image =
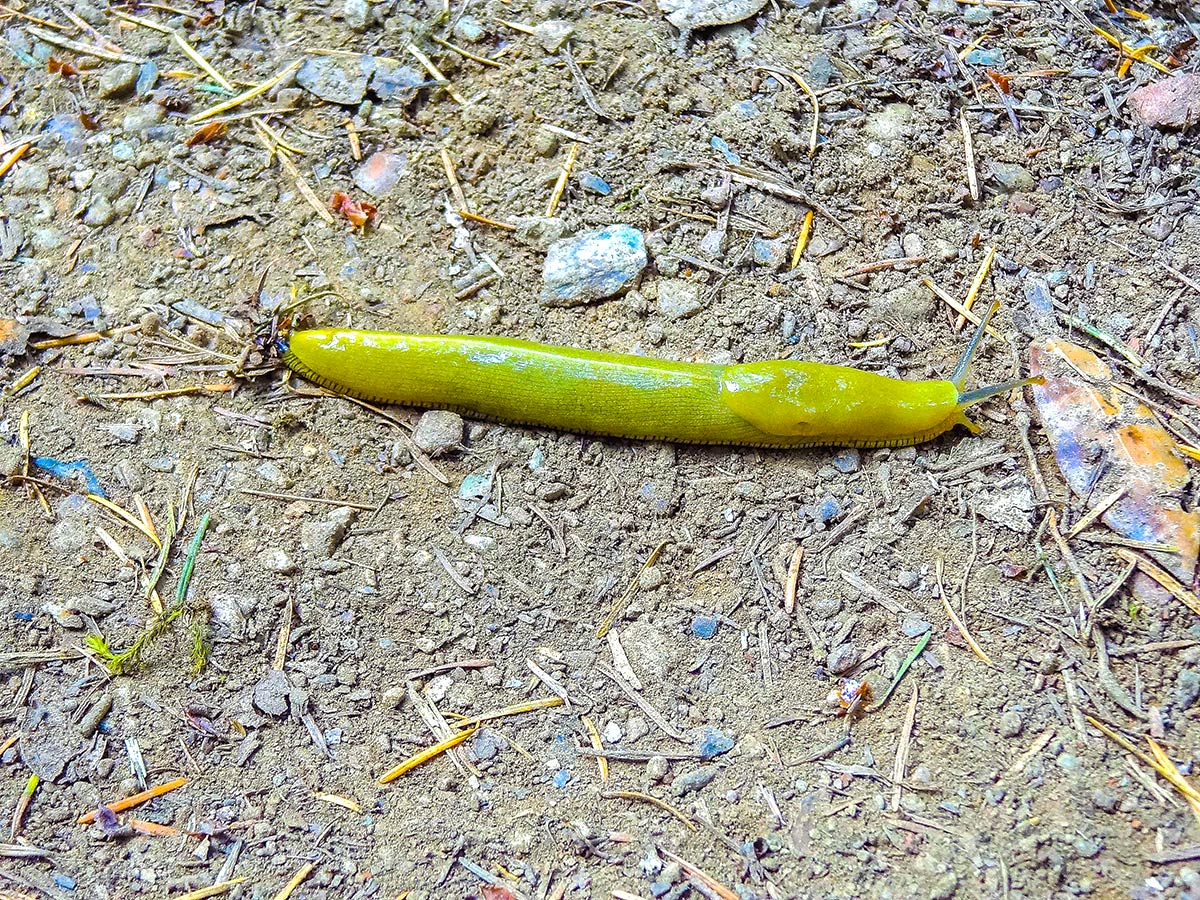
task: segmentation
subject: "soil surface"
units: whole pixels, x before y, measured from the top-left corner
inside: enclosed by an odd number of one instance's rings
[[[1196,68],[1198,25],[1185,4],[1111,13],[1103,2],[697,2],[523,0],[103,3],[13,1],[0,8],[0,376],[7,387],[0,409],[0,807],[14,831],[0,847],[0,892],[32,898],[179,896],[210,887],[245,896],[339,898],[1200,897],[1199,825],[1183,794],[1151,769],[1150,735],[1186,779],[1199,760],[1200,625],[1178,599],[1119,588],[1089,609],[1127,566],[1102,523],[1058,542],[1097,500],[1069,492],[1027,393],[1010,392],[974,410],[981,435],[960,428],[915,448],[781,452],[629,442],[434,416],[403,408],[372,410],[289,376],[276,360],[285,321],[411,332],[484,333],[673,359],[728,363],[789,357],[849,365],[908,379],[948,378],[972,332],[930,284],[961,304],[978,278],[976,308],[1002,302],[969,386],[1021,377],[1036,333],[1030,293],[1054,300],[1061,334],[1112,360],[1128,349],[1142,365],[1117,369],[1133,388],[1175,414],[1200,387],[1195,307],[1200,287],[1200,168],[1193,111],[1160,126],[1130,92]],[[552,242],[617,223],[641,230],[650,260],[617,295],[568,306],[542,304],[543,261]],[[380,785],[387,771],[495,712],[452,748]],[[130,810],[96,808],[179,779],[187,782]],[[1088,716],[1126,739],[1139,758],[1099,732]]]

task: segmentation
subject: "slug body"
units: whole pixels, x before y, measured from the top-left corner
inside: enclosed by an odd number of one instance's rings
[[[962,393],[961,380],[982,332],[981,327],[959,367],[955,380],[903,381],[843,366],[785,360],[726,365],[661,361],[639,356],[581,350],[504,338],[420,335],[333,329],[293,332],[283,362],[301,376],[335,391],[369,401],[427,408],[448,408],[487,419],[581,433],[699,444],[722,444],[787,448],[821,445],[902,446],[923,442],[959,424],[978,430],[963,413],[966,407],[1011,385]]]

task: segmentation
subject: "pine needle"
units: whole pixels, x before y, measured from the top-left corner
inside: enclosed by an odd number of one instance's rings
[[[378,780],[378,784],[388,784],[413,769],[447,751],[456,747],[472,736],[476,731],[477,727],[471,727],[431,746],[410,757],[390,770]]]
[[[946,595],[942,581],[944,562],[942,558],[938,556],[935,566],[938,593],[945,611],[952,622],[977,657],[990,667],[994,667],[994,663],[982,649],[952,607]]]

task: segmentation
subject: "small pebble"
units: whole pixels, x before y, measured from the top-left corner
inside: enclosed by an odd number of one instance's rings
[[[848,448],[838,452],[833,458],[832,462],[835,468],[840,472],[844,474],[848,474],[856,472],[861,468],[861,461],[859,449],[854,448]]]
[[[1117,798],[1114,792],[1106,788],[1099,788],[1092,792],[1091,799],[1093,804],[1096,808],[1109,813],[1115,812],[1117,807]]]
[[[909,638],[916,638],[928,632],[931,628],[931,624],[917,616],[908,615],[903,620],[900,627],[903,634]]]
[[[454,33],[457,38],[468,43],[476,43],[483,39],[485,32],[484,28],[480,21],[474,16],[468,14],[460,16],[454,27]]]
[[[965,64],[993,68],[1002,67],[1004,64],[1004,54],[1002,49],[988,49],[978,48],[969,52],[964,59]]]
[[[1187,127],[1200,120],[1200,74],[1188,74],[1178,73],[1159,81],[1136,89],[1128,97],[1127,105],[1144,124],[1154,127],[1179,129]]]
[[[291,689],[290,683],[287,676],[283,671],[272,669],[255,685],[253,692],[253,703],[262,712],[268,715],[277,716],[283,715],[287,710],[287,697]]]
[[[795,241],[794,237],[789,235],[774,239],[767,239],[756,235],[751,242],[751,255],[755,264],[773,271],[779,269],[789,261]]]
[[[679,321],[699,312],[703,307],[698,286],[684,279],[665,279],[658,283],[658,308],[663,317],[670,321]]]
[[[352,30],[359,33],[365,32],[370,24],[370,8],[366,0],[345,0],[342,11],[343,19]]]
[[[113,222],[116,217],[116,213],[110,201],[103,197],[96,197],[88,207],[83,217],[84,224],[97,228],[105,226]]]
[[[852,644],[843,644],[830,652],[826,662],[826,668],[834,674],[843,674],[854,668],[858,663],[861,657],[861,651]]]
[[[551,132],[544,130],[538,130],[532,140],[532,146],[534,151],[538,156],[547,157],[553,156],[558,151],[558,139],[556,135]]]
[[[267,550],[260,557],[260,561],[265,568],[279,574],[291,574],[297,570],[297,565],[290,555],[283,548],[275,547]]]
[[[641,572],[638,579],[640,588],[648,591],[656,589],[665,583],[666,577],[661,568],[657,566],[650,566]]]
[[[369,89],[380,101],[387,102],[397,101],[406,104],[412,101],[425,81],[425,76],[412,67],[381,59],[376,59],[376,68],[369,81]]]
[[[699,792],[714,780],[720,770],[717,765],[708,765],[691,772],[679,775],[671,782],[671,790],[675,796],[680,797],[693,792]]]
[[[814,617],[819,620],[825,620],[830,619],[838,614],[842,608],[842,601],[835,596],[822,596],[813,602],[812,607],[812,613]]]
[[[552,19],[539,23],[534,30],[534,36],[547,54],[557,54],[574,33],[575,27],[568,21],[560,19]]]
[[[1175,685],[1174,698],[1176,708],[1181,711],[1187,710],[1196,704],[1200,697],[1200,671],[1190,666],[1181,669]]]
[[[551,502],[563,499],[569,495],[569,489],[565,484],[555,481],[540,486],[537,492],[538,496],[541,500]]]
[[[717,632],[719,625],[719,619],[712,616],[698,616],[692,622],[691,629],[694,635],[704,640],[711,639]]]
[[[465,424],[463,418],[456,413],[445,410],[429,410],[422,414],[412,434],[412,440],[420,450],[432,456],[440,456],[460,447],[463,439]]]
[[[1066,771],[1077,771],[1080,767],[1080,762],[1078,757],[1072,754],[1066,753],[1062,753],[1057,757],[1056,761],[1059,767]]]
[[[735,746],[735,740],[716,728],[708,727],[704,732],[697,746],[700,757],[706,761],[728,752]]]
[[[820,501],[815,510],[817,520],[823,523],[827,523],[835,518],[839,515],[841,510],[840,505],[837,500],[832,497],[826,497]]]
[[[44,194],[49,188],[50,180],[48,171],[46,167],[30,163],[22,162],[22,164],[14,169],[6,176],[7,192],[18,195],[35,194]]]
[[[100,97],[105,99],[119,97],[132,93],[137,83],[140,72],[139,65],[132,63],[120,63],[109,68],[102,74],[96,91]]]
[[[1009,738],[1013,738],[1019,736],[1023,729],[1023,720],[1019,713],[1014,710],[1005,711],[1000,717],[999,722],[999,730],[1002,737]]]
[[[344,539],[347,532],[357,517],[357,511],[349,507],[337,507],[322,519],[305,522],[301,527],[301,546],[308,553],[320,559],[331,558]]]
[[[991,167],[991,176],[1003,193],[1013,193],[1029,191],[1035,186],[1035,179],[1028,169],[1018,164],[1001,162],[992,162]]]
[[[328,102],[347,106],[359,104],[365,95],[369,76],[373,73],[373,63],[368,64],[369,57],[357,58],[349,60],[333,57],[314,56],[307,58],[296,74],[296,82],[308,92]]]
[[[646,771],[647,776],[651,781],[660,782],[665,779],[669,771],[669,762],[665,757],[656,755],[647,760]]]

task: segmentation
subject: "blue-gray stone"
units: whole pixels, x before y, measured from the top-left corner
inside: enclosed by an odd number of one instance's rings
[[[369,84],[370,91],[382,101],[400,100],[403,104],[411,102],[419,89],[432,83],[411,67],[381,60],[375,60],[376,67]]]
[[[767,239],[756,235],[752,240],[751,247],[754,264],[773,270],[781,268],[789,259],[792,249],[793,239],[789,236],[772,239]]]
[[[356,64],[346,64],[342,60],[330,57],[314,57],[306,60],[296,74],[296,82],[308,92],[328,102],[343,105],[354,105],[361,102],[365,94],[369,77],[375,68],[374,59],[365,56]]]
[[[486,35],[483,26],[476,17],[469,15],[462,15],[454,27],[454,34],[460,39],[471,43],[475,43],[479,41]]]
[[[697,749],[702,760],[707,761],[730,751],[735,745],[735,740],[716,728],[707,727],[698,744]]]
[[[576,306],[613,296],[628,288],[641,274],[649,262],[643,232],[622,223],[555,242],[548,250],[543,271],[544,284],[540,299],[543,305],[555,307]]]
[[[970,65],[978,65],[993,68],[1004,65],[1004,55],[1002,50],[998,49],[976,49],[969,52],[963,61]]]
[[[719,619],[713,616],[702,616],[695,617],[691,626],[693,634],[703,640],[711,639],[717,631],[719,626]]]
[[[1175,707],[1181,712],[1190,708],[1200,699],[1200,674],[1195,669],[1188,667],[1181,670],[1177,679],[1175,690]]]
[[[857,472],[861,466],[861,457],[859,451],[854,448],[848,448],[840,451],[835,455],[832,461],[835,468],[841,473],[846,474]]]
[[[608,196],[611,192],[611,188],[604,179],[592,172],[585,171],[579,173],[577,177],[578,182],[583,189],[601,196]]]

